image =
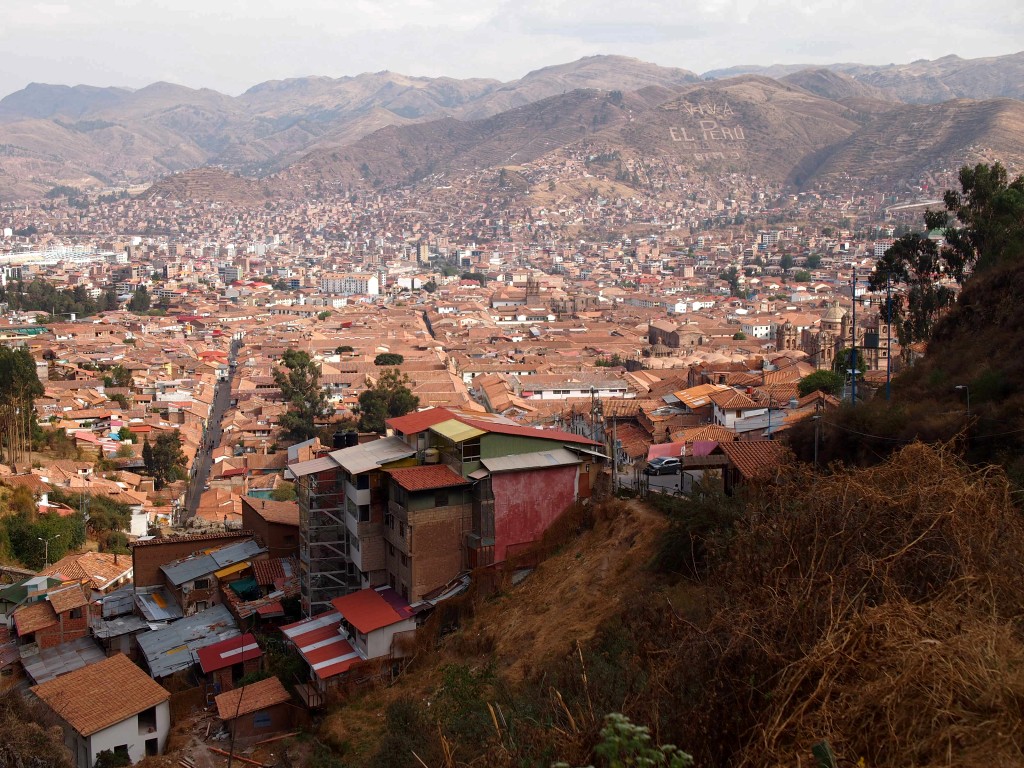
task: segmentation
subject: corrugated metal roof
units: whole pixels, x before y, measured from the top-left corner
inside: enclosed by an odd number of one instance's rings
[[[547,451],[519,454],[493,458],[485,458],[481,461],[487,469],[493,473],[547,468],[580,464],[582,462],[576,454],[564,448],[558,448]]]
[[[181,618],[183,614],[181,609],[174,598],[164,588],[160,587],[150,592],[136,592],[135,597],[135,602],[143,616],[149,621],[154,622],[168,621]]]
[[[249,540],[231,544],[210,552],[217,565],[221,568],[249,559],[260,553],[266,552],[266,549],[262,547],[253,540]]]
[[[165,574],[170,583],[177,587],[183,584],[212,573],[218,568],[218,564],[211,555],[207,554],[188,558],[176,563],[162,565],[161,569]]]
[[[466,424],[458,420],[452,419],[433,425],[430,430],[457,443],[463,442],[485,434],[486,431]]]
[[[39,650],[35,653],[26,653],[22,657],[22,663],[27,673],[37,685],[72,671],[103,660],[106,656],[101,647],[90,637],[84,637],[49,648]]]
[[[156,678],[162,678],[188,668],[197,661],[195,654],[199,649],[241,634],[226,606],[217,605],[211,608],[170,624],[161,629],[143,634],[138,637],[138,645],[145,657],[152,676]]]
[[[380,468],[381,465],[400,460],[415,455],[416,451],[398,437],[392,436],[335,451],[328,455],[348,472],[356,474]]]
[[[333,469],[337,467],[337,462],[329,456],[322,457],[302,462],[293,463],[288,466],[289,471],[296,477],[302,477]]]
[[[106,639],[144,630],[148,631],[148,622],[141,617],[134,615],[128,615],[102,621],[93,621],[91,628],[95,638]]]
[[[102,617],[106,619],[127,614],[132,612],[134,608],[134,588],[130,585],[118,589],[106,595],[101,599],[102,607]]]

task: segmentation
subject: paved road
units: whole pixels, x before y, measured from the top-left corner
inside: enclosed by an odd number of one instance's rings
[[[220,445],[221,433],[221,421],[230,405],[231,395],[231,384],[230,379],[218,382],[203,444],[198,451],[191,480],[186,493],[182,519],[183,523],[194,516],[198,508],[204,486],[207,484],[212,463],[212,449]],[[229,364],[234,365],[241,343],[233,340],[230,350]],[[233,366],[229,373],[234,374]]]

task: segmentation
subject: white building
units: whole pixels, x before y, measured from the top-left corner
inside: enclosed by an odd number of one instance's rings
[[[121,653],[104,660],[65,674],[31,689],[55,714],[63,727],[66,746],[71,750],[77,768],[92,768],[99,753],[107,750],[128,756],[133,764],[147,757],[163,753],[170,727],[169,693]]]
[[[320,288],[324,293],[347,296],[352,295],[366,295],[377,296],[380,292],[380,281],[376,275],[365,273],[335,273],[322,276],[320,282]]]

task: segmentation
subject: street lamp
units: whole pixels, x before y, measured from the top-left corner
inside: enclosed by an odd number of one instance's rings
[[[60,534],[53,535],[55,536],[45,538],[41,537],[37,537],[37,539],[44,542],[44,569],[49,566],[48,554],[49,542],[60,538]]]
[[[968,385],[957,385],[953,388],[956,390],[964,390],[966,395],[966,414],[968,421],[970,418],[970,393]]]

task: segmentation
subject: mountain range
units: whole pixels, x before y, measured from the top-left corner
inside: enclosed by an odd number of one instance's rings
[[[95,188],[141,184],[174,173],[209,165],[256,178],[271,175],[270,195],[278,183],[294,188],[299,175],[351,185],[408,183],[431,173],[529,162],[585,143],[630,157],[672,159],[685,149],[690,161],[721,160],[733,169],[801,184],[828,174],[875,175],[871,165],[899,160],[899,172],[911,173],[929,161],[954,161],[969,154],[1005,156],[1008,163],[1023,154],[1019,132],[1024,85],[1024,53],[969,61],[955,57],[883,67],[841,64],[824,67],[739,68],[699,74],[616,56],[597,56],[534,71],[515,81],[411,77],[385,71],[341,78],[311,77],[260,83],[238,97],[161,82],[138,89],[33,84],[0,100],[0,200],[39,196],[56,185]],[[697,114],[715,104],[729,114]]]

